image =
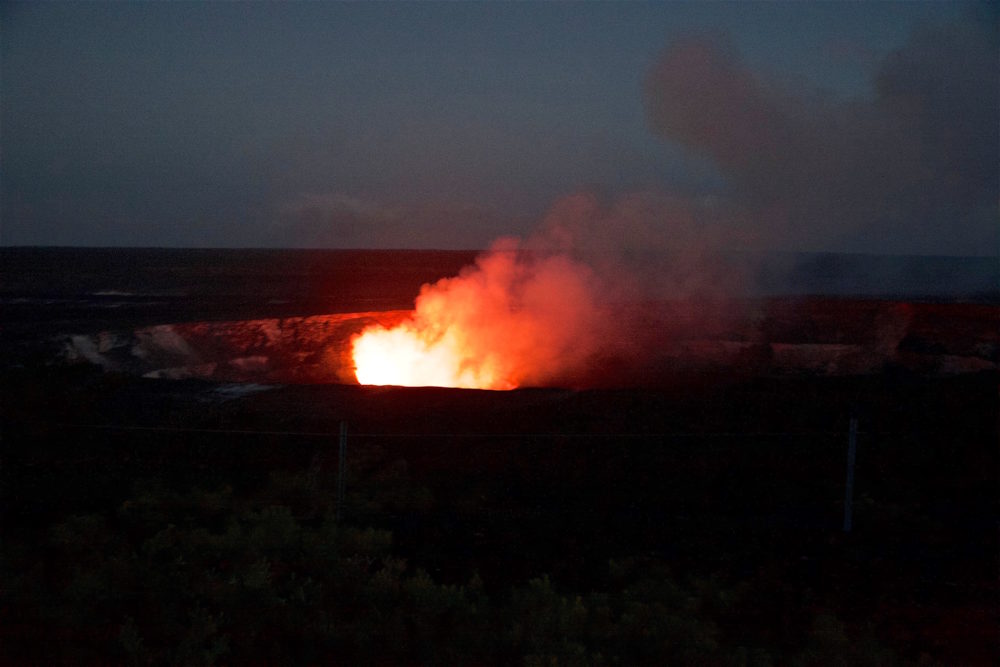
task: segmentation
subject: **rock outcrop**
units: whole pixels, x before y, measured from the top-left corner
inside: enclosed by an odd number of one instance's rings
[[[697,336],[686,335],[659,340],[651,357],[641,363],[656,376],[669,377],[671,373],[704,370],[731,372],[741,375],[803,373],[823,375],[851,375],[876,373],[891,366],[925,374],[954,374],[996,369],[1000,360],[1000,307],[962,304],[934,304],[832,299],[776,300],[755,304],[751,314],[728,330]],[[412,314],[408,310],[392,310],[235,321],[208,321],[148,326],[139,329],[61,336],[60,361],[96,364],[109,370],[158,378],[203,378],[228,382],[300,383],[356,383],[350,351],[351,338],[371,324],[393,326]],[[596,360],[595,372],[609,376],[589,379],[598,385],[628,381],[614,376],[615,359]]]
[[[130,332],[104,332],[94,335],[70,335],[64,341],[62,359],[71,362],[86,362],[99,365],[106,369],[158,378],[179,378],[198,377],[223,381],[243,381],[295,383],[355,382],[349,347],[352,336],[371,324],[394,325],[406,317],[409,311],[384,311],[254,320],[166,324],[140,328]]]

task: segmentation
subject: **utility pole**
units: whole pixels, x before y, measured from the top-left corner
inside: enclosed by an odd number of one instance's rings
[[[343,515],[343,511],[345,491],[345,468],[347,437],[347,421],[341,421],[339,425],[339,456],[337,486],[337,520],[339,521]]]
[[[844,509],[843,532],[850,533],[852,529],[853,517],[853,505],[854,483],[856,456],[857,442],[857,427],[858,419],[856,410],[852,408],[849,427],[847,455]]]

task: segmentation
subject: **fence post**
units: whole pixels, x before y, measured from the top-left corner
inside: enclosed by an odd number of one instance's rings
[[[345,469],[347,434],[347,421],[341,421],[339,425],[339,454],[338,467],[337,490],[337,506],[336,517],[339,522],[343,514],[344,499],[345,493]]]
[[[856,458],[857,440],[857,426],[858,420],[856,411],[852,410],[849,427],[847,455],[844,509],[843,532],[847,533],[851,532],[853,521],[853,507],[854,479]]]

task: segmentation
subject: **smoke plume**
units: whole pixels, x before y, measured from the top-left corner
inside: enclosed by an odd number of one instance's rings
[[[822,92],[784,86],[747,67],[725,38],[685,39],[670,45],[646,77],[644,91],[648,121],[656,133],[712,160],[726,180],[732,205],[750,225],[760,247],[866,250],[870,252],[895,252],[977,254],[997,251],[996,211],[1000,190],[1000,112],[998,106],[997,30],[995,21],[971,21],[924,29],[883,60],[874,75],[872,95],[840,100]]]
[[[458,275],[423,287],[410,321],[392,329],[374,327],[364,332],[353,342],[359,382],[370,384],[436,385],[504,389],[522,386],[583,386],[634,383],[645,371],[656,347],[666,340],[721,324],[729,314],[731,285],[713,250],[712,236],[682,202],[647,194],[627,196],[608,204],[592,193],[581,193],[556,202],[537,234],[526,240],[502,239]]]
[[[732,316],[741,280],[719,250],[737,247],[816,249],[866,248],[870,252],[940,252],[941,227],[948,226],[954,250],[976,252],[995,243],[998,188],[997,31],[971,23],[925,30],[887,57],[878,69],[872,97],[842,100],[777,84],[745,66],[725,39],[688,39],[672,44],[646,76],[644,93],[648,118],[654,132],[712,160],[727,183],[723,203],[661,193],[638,193],[605,200],[587,191],[556,201],[533,237],[500,241],[461,274],[423,287],[411,320],[392,330],[374,326],[354,339],[358,381],[375,384],[426,384],[503,389],[521,386],[635,383],[669,343],[683,338],[718,335]],[[908,247],[886,247],[883,238],[907,239]]]

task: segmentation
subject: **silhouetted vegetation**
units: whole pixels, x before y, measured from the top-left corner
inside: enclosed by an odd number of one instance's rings
[[[221,664],[503,664],[548,665],[777,664],[892,664],[896,654],[862,631],[851,631],[830,611],[811,610],[777,641],[746,630],[741,619],[760,612],[760,603],[773,600],[774,592],[715,576],[678,576],[657,556],[633,556],[609,560],[603,581],[592,591],[565,590],[544,574],[488,594],[478,573],[461,584],[440,583],[398,551],[388,530],[335,522],[330,494],[305,475],[275,475],[259,492],[238,497],[230,486],[179,491],[150,480],[136,484],[132,495],[112,512],[69,515],[46,529],[31,549],[24,543],[8,545],[4,587],[9,599],[6,640],[8,659],[61,664],[101,663],[202,665]],[[791,594],[778,580],[768,583]]]
[[[4,384],[2,646],[4,664],[351,664],[698,665],[988,663],[995,657],[996,374],[943,379],[895,376],[835,379],[785,378],[655,392],[472,392],[324,387],[278,389],[238,400],[221,400],[210,384],[151,382],[79,370],[39,369],[9,373]],[[853,402],[863,411],[854,534],[840,533],[846,416]],[[336,424],[350,420],[346,504],[336,507]],[[182,431],[113,430],[83,426],[110,423],[178,427]],[[302,431],[307,436],[244,433],[254,431]]]

